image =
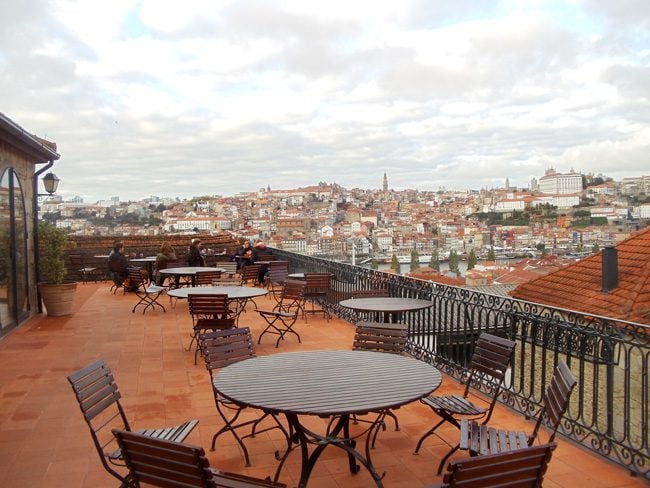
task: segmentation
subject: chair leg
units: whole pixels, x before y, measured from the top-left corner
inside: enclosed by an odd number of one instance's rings
[[[416,455],[419,451],[424,440],[433,434],[434,434],[435,430],[447,420],[443,418],[442,420],[441,420],[421,437],[418,442],[415,451]]]
[[[442,459],[439,464],[437,471],[437,475],[441,475],[443,469],[448,458],[455,452],[459,449],[460,445],[458,444],[452,448]]]

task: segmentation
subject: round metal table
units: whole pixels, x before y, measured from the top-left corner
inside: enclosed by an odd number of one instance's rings
[[[395,314],[406,312],[411,312],[424,309],[432,306],[433,302],[429,300],[394,297],[374,297],[368,298],[347,299],[339,302],[339,305],[360,312],[369,312],[380,313],[384,315],[384,322],[389,322]]]

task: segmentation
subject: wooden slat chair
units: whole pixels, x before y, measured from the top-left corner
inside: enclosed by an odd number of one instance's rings
[[[401,354],[405,351],[408,333],[408,324],[401,324],[377,322],[362,322],[356,325],[352,349],[359,350],[382,352],[396,354]],[[384,417],[389,416],[395,421],[395,430],[399,432],[399,422],[395,413],[391,409],[380,412],[381,418],[377,424],[378,426],[372,438],[372,447],[374,448],[376,438],[380,428],[385,429]],[[355,423],[360,421],[365,422],[369,421],[352,416]]]
[[[126,478],[114,468],[124,465],[122,453],[111,432],[112,427],[128,431],[132,430],[120,401],[121,396],[110,369],[103,360],[98,360],[71,374],[67,378],[71,385],[85,420],[89,428],[92,439],[103,466],[111,475],[123,482]],[[197,424],[199,420],[190,420],[179,425],[162,428],[137,430],[140,434],[149,437],[181,442],[187,437]]]
[[[268,271],[265,278],[265,285],[274,298],[278,299],[279,295],[283,289],[285,281],[288,279],[289,271],[289,265],[288,261],[272,261],[268,263]]]
[[[322,313],[329,322],[330,315],[329,311],[326,309],[324,299],[326,298],[330,288],[331,278],[330,273],[304,273],[305,289],[305,299],[311,303],[311,310],[303,309],[303,316],[306,320],[307,314],[315,314]],[[320,307],[320,311],[315,308],[316,302]]]
[[[84,283],[88,282],[89,277],[96,281],[96,267],[87,267],[84,263],[82,255],[78,254],[70,254],[69,257],[70,264],[78,280]]]
[[[218,262],[216,265],[217,268],[223,269],[223,275],[227,276],[228,277],[234,277],[237,273],[237,263],[235,262]]]
[[[253,265],[244,266],[240,271],[241,281],[242,285],[248,284],[257,285],[259,280],[259,275],[262,265],[255,264]]]
[[[188,306],[189,312],[192,318],[192,337],[188,347],[188,351],[192,349],[192,344],[196,341],[195,357],[194,357],[196,365],[197,355],[201,351],[199,339],[199,334],[210,331],[229,329],[235,327],[235,318],[231,316],[231,312],[228,307],[228,294],[212,294],[190,293],[188,296]]]
[[[114,429],[113,433],[123,453],[125,462],[129,472],[125,485],[131,487],[139,487],[142,482],[152,486],[171,488],[252,488],[256,487],[285,488],[284,484],[210,468],[209,461],[206,457],[203,448],[193,445],[151,438],[135,433],[122,430]]]
[[[541,488],[545,474],[553,452],[556,447],[555,442],[519,450],[455,461],[449,464],[441,484],[427,486],[427,488],[500,488],[506,487],[523,488]]]
[[[213,281],[221,279],[221,271],[217,270],[213,271],[200,271],[196,273],[195,282],[195,286],[212,286]]]
[[[113,284],[110,289],[114,294],[120,289],[122,289],[124,294],[126,293],[126,288],[124,285],[124,279],[120,277],[124,271],[125,271],[117,261],[108,261],[108,267],[109,271]]]
[[[212,380],[216,370],[237,362],[256,357],[253,341],[249,326],[238,328],[202,333],[199,337],[207,370],[210,375],[216,409],[225,424],[213,435],[211,450],[215,450],[217,438],[225,432],[230,432],[241,448],[246,462],[246,466],[250,466],[250,457],[243,440],[269,430],[280,428],[286,437],[289,435],[276,417],[266,413],[258,418],[237,423],[240,414],[246,409],[230,401],[219,393]],[[275,420],[276,425],[261,430],[257,430],[258,423],[270,416]],[[237,430],[251,425],[251,433],[243,436],[238,435]]]
[[[277,302],[272,311],[256,310],[268,325],[257,338],[260,345],[262,337],[266,334],[279,335],[276,344],[276,348],[288,333],[295,334],[300,344],[301,340],[300,336],[293,328],[299,315],[304,310],[305,302],[304,292],[306,284],[304,280],[287,279]]]
[[[475,420],[481,420],[483,424],[489,421],[505,378],[506,372],[510,364],[515,345],[513,341],[487,333],[481,333],[475,345],[469,368],[469,372],[465,380],[465,387],[463,395],[431,395],[421,400],[425,404],[429,406],[441,419],[419,439],[415,450],[417,454],[425,439],[432,435],[443,424],[448,422],[460,429],[460,421],[464,418]],[[469,397],[470,387],[477,382],[487,380],[491,381],[495,384],[491,389],[492,394],[488,405],[483,401],[477,403]],[[451,454],[459,448],[457,444],[441,461],[438,471],[439,475],[445,462]]]
[[[139,305],[144,305],[143,311],[143,315],[150,306],[153,311],[157,305],[164,312],[166,312],[164,306],[157,301],[161,294],[165,291],[165,287],[154,285],[150,285],[142,274],[142,270],[138,268],[129,268],[129,277],[130,287],[139,299],[138,303],[135,304],[132,310],[132,314]]]
[[[535,425],[531,434],[520,431],[497,429],[484,424],[479,424],[474,421],[465,420],[461,421],[459,449],[468,450],[471,456],[493,454],[530,447],[538,437],[540,428],[546,418],[551,431],[548,442],[553,442],[562,418],[569,404],[570,397],[577,381],[565,362],[560,361],[555,370],[553,376],[544,396],[542,407],[539,411]]]

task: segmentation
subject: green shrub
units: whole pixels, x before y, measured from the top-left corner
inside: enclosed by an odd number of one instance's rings
[[[67,234],[65,230],[57,228],[51,224],[40,220],[38,233],[39,245],[39,261],[40,277],[41,281],[49,283],[59,284],[64,282],[66,275],[65,261]]]

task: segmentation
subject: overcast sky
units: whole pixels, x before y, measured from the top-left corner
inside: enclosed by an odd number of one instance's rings
[[[159,196],[229,195],[268,186],[276,190],[327,182],[362,188],[380,188],[385,171],[391,188],[428,190],[502,187],[507,176],[513,186],[526,187],[550,166],[561,172],[603,173],[616,179],[650,173],[650,0],[560,0],[556,1],[436,0],[288,0],[4,0],[0,2],[0,111],[30,132],[58,143],[61,158],[52,169],[62,180],[59,193],[66,198],[77,195],[91,201],[119,194],[122,200]]]

